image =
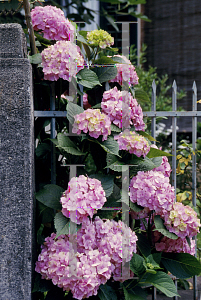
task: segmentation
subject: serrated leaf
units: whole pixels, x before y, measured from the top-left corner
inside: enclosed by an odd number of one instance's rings
[[[173,155],[169,153],[161,150],[157,149],[151,147],[149,153],[147,155],[148,158],[151,158],[163,156],[171,156]]]
[[[84,68],[77,73],[78,83],[84,86],[85,87],[92,89],[93,88],[97,85],[100,85],[101,87],[101,84],[98,77],[96,73],[90,69]]]
[[[48,207],[42,203],[38,201],[38,203],[39,215],[42,225],[43,224],[47,223],[52,222],[52,221],[54,218],[54,210],[52,208]]]
[[[151,274],[146,277],[147,278],[142,279],[141,283],[154,286],[158,289],[168,297],[170,297],[179,296],[179,294],[177,292],[177,290],[173,281],[170,277],[170,276],[165,273],[161,271],[159,271],[155,274]]]
[[[139,276],[145,272],[146,270],[145,266],[144,268],[144,263],[145,261],[143,257],[137,254],[133,253],[132,260],[131,258],[130,264],[130,268],[132,272],[138,276]]]
[[[56,210],[61,210],[61,208],[60,199],[64,190],[63,188],[57,185],[53,184],[49,184],[47,185],[46,185],[40,190],[36,193],[36,199],[40,202],[49,207]]]
[[[85,153],[84,153],[77,148],[75,144],[74,144],[70,138],[62,133],[59,133],[57,136],[58,145],[57,146],[58,148],[63,150],[73,155],[85,155]]]
[[[56,238],[62,234],[67,234],[65,235],[69,234],[69,223],[70,223],[68,218],[67,218],[60,212],[56,214],[54,220],[54,225],[57,233]]]
[[[156,141],[152,136],[143,131],[139,131],[136,133],[138,133],[143,136],[147,138],[148,140],[152,141]]]
[[[113,154],[119,156],[119,147],[118,143],[114,138],[109,136],[106,140],[102,142],[98,142],[103,149],[107,152],[111,154]]]
[[[142,297],[142,296],[135,293],[135,290],[130,290],[128,291],[123,285],[124,297],[125,295],[125,300],[146,300],[147,298],[145,294],[145,297]]]
[[[108,197],[112,194],[113,190],[114,182],[114,176],[110,175],[98,174],[93,174],[88,177],[93,178],[100,180],[98,181],[101,181],[101,184],[105,192],[106,197]]]
[[[130,163],[128,164],[135,165],[134,167],[130,167],[130,171],[136,173],[139,171],[148,171],[153,169],[159,166],[161,166],[160,165],[162,161],[162,157],[159,157],[150,159],[147,157],[143,158],[145,159],[139,158],[134,159],[128,162]]]
[[[98,81],[99,79],[100,83],[106,82],[110,80],[115,78],[117,74],[117,70],[116,66],[112,67],[94,67],[93,70],[97,75],[98,77]]]
[[[111,131],[116,132],[121,132],[121,129],[117,126],[113,124],[111,124]]]
[[[150,103],[150,100],[148,95],[144,90],[136,88],[134,91],[135,97],[136,99],[142,102]]]
[[[107,157],[106,158],[107,164],[106,168],[109,168],[114,171],[118,172],[122,172],[122,166],[125,165],[124,163],[119,161],[117,156],[113,154],[109,153],[107,153]]]
[[[164,253],[163,252],[161,261],[165,268],[169,271],[175,276],[182,279],[189,278],[196,275],[200,275],[201,273],[201,265],[199,261],[193,256],[187,253]]]
[[[69,102],[68,101],[67,108],[67,118],[72,125],[74,122],[74,116],[83,112],[84,112],[84,109],[76,104]]]
[[[28,56],[28,58],[31,64],[38,64],[42,63],[42,57],[40,53],[38,53],[31,56]]]
[[[165,236],[169,238],[174,240],[178,239],[178,236],[175,234],[168,231],[164,225],[164,222],[159,215],[156,215],[154,218],[155,229],[153,230],[156,230],[163,234]]]
[[[101,284],[99,288],[98,295],[98,296],[100,300],[117,300],[117,296],[114,289],[108,285],[106,284]]]
[[[134,203],[130,201],[130,207],[133,211],[138,212],[142,211],[142,210],[145,208],[141,206],[136,203]]]

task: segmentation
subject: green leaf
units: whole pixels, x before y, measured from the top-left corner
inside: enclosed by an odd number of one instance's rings
[[[121,172],[122,172],[122,165],[126,165],[124,163],[119,161],[117,156],[110,153],[107,153],[107,157],[106,158],[107,164],[106,168],[109,168],[114,171]]]
[[[64,189],[57,185],[51,184],[47,184],[49,185],[46,185],[40,190],[36,193],[36,199],[48,207],[52,208],[56,210],[61,210],[60,197],[61,199],[62,194],[64,191]]]
[[[170,276],[165,273],[161,271],[159,271],[155,274],[151,274],[149,275],[140,282],[141,283],[154,286],[158,289],[168,297],[170,297],[179,296],[179,295],[173,281],[170,277]]]
[[[117,74],[117,70],[116,66],[112,67],[94,67],[93,70],[97,75],[100,82],[101,83],[106,82],[110,80],[115,78]]]
[[[111,131],[116,132],[121,132],[121,129],[117,126],[113,124],[111,124]]]
[[[69,234],[69,223],[70,225],[69,219],[64,216],[61,212],[60,212],[55,215],[54,224],[55,228],[57,233],[56,238],[62,234]]]
[[[74,122],[74,116],[83,112],[84,112],[84,109],[76,104],[69,102],[68,101],[67,108],[67,118],[72,125]]]
[[[106,196],[107,197],[108,197],[112,194],[113,190],[114,182],[114,176],[110,175],[98,174],[93,174],[88,177],[93,178],[100,180],[98,181],[101,181],[101,184],[105,192]]]
[[[142,254],[143,255],[146,257],[148,257],[151,253],[151,248],[149,243],[146,237],[147,236],[142,235],[144,234],[139,234],[138,232],[137,237],[138,237],[137,246]]]
[[[88,31],[80,30],[79,33],[79,35],[83,36],[85,40],[87,39],[87,35]]]
[[[31,64],[38,64],[42,63],[42,57],[40,53],[38,53],[31,56],[28,56],[28,58]]]
[[[101,284],[99,288],[98,295],[98,296],[100,300],[117,300],[117,296],[114,289],[108,285],[106,284]]]
[[[135,290],[130,290],[128,291],[123,285],[124,297],[125,295],[125,300],[146,300],[147,298],[145,293],[145,297],[142,297],[142,296],[135,293]]]
[[[151,147],[149,153],[147,155],[148,158],[151,158],[163,156],[171,156],[173,155],[169,153],[161,150],[157,149]]]
[[[85,153],[84,153],[78,149],[77,148],[75,144],[70,140],[70,138],[62,133],[59,133],[57,137],[58,142],[58,146],[57,147],[62,149],[68,153],[72,154],[73,155],[85,155]]]
[[[119,156],[119,147],[118,143],[114,138],[109,136],[106,140],[102,142],[98,142],[103,149],[107,152],[111,154],[113,154]]]
[[[101,87],[101,84],[98,77],[95,72],[90,69],[84,68],[77,73],[78,83],[84,86],[85,87],[92,89],[93,88],[97,85],[100,85]]]
[[[35,151],[37,157],[44,157],[47,153],[51,152],[51,146],[49,144],[45,143],[41,143],[40,145],[39,143]]]
[[[41,223],[43,224],[47,223],[52,222],[52,221],[54,218],[54,210],[52,208],[48,207],[47,206],[43,204],[38,201],[38,202],[37,206],[38,204],[39,214],[39,218],[41,219]]]
[[[110,220],[114,218],[115,211],[114,210],[114,209],[109,210],[105,210],[101,209],[103,210],[98,210],[97,214],[95,215],[98,216],[102,219],[110,219]]]
[[[109,65],[113,64],[113,66],[116,62],[117,64],[117,61],[115,61],[111,58],[106,56],[102,56],[102,57],[98,59],[93,63],[99,65],[111,64]]]
[[[41,274],[37,273],[35,273],[34,286],[33,291],[32,289],[32,293],[36,292],[40,292],[43,293],[48,291],[52,288],[53,284],[52,281],[44,279],[41,279]]]
[[[134,91],[135,98],[140,101],[143,102],[151,103],[150,102],[150,100],[148,94],[143,90],[138,88],[137,87]]]
[[[164,253],[163,252],[161,261],[165,268],[169,271],[175,276],[182,279],[188,278],[196,275],[200,275],[201,273],[201,265],[199,261],[193,256],[187,253]]]
[[[35,32],[34,31],[34,35],[35,35],[37,39],[41,44],[52,45],[52,41],[51,41],[47,39],[46,39],[39,34]],[[27,32],[28,34],[28,31]]]
[[[147,157],[143,158],[145,159],[140,158],[136,158],[128,162],[130,163],[128,164],[135,165],[134,167],[130,167],[130,171],[136,173],[139,171],[147,171],[152,170],[152,169],[157,167],[160,166],[160,165],[162,161],[162,157],[160,157],[156,159],[155,158],[151,159]]]
[[[115,23],[115,22],[114,18],[110,16],[104,8],[102,8],[103,13],[106,19],[114,28],[117,32],[119,32],[119,28],[118,27]],[[100,0],[106,2],[110,2],[112,4],[116,4],[121,3],[117,0],[113,0],[109,1]]]
[[[147,138],[148,140],[152,141],[156,141],[154,138],[145,132],[143,131],[140,131],[136,132],[143,136]]]
[[[84,44],[88,44],[85,37],[84,36],[79,33],[81,32],[77,33],[76,39],[78,39],[76,40]]]
[[[138,212],[142,211],[142,210],[145,208],[141,206],[136,203],[134,203],[130,201],[130,207],[133,211]]]
[[[130,268],[132,272],[138,276],[139,276],[145,272],[146,270],[145,266],[144,268],[144,263],[145,261],[143,257],[137,254],[133,253],[133,256],[130,262]]]
[[[162,269],[159,264],[155,261],[153,256],[151,253],[146,259],[146,263],[149,264],[151,264],[154,270],[155,269]],[[162,254],[160,253],[158,254],[160,255]],[[157,254],[159,253],[155,253]],[[159,258],[158,256],[157,258]]]
[[[168,231],[164,225],[164,222],[159,215],[156,215],[154,218],[155,229],[153,230],[156,230],[163,234],[165,236],[169,238],[174,240],[178,239],[178,236],[175,234]]]

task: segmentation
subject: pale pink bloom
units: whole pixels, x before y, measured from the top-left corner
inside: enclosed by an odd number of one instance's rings
[[[133,98],[130,92],[124,91],[119,91],[116,86],[114,88],[104,92],[101,104],[102,112],[103,112],[109,116],[111,121],[112,122],[117,126],[122,129],[122,119],[123,121],[123,127],[129,128],[131,126],[129,125],[134,125],[136,131],[145,129],[145,124],[143,121],[143,113],[141,107],[137,102],[137,100]]]
[[[187,236],[190,238],[196,235],[199,231],[200,224],[200,220],[198,219],[197,214],[191,207],[187,205],[185,207],[182,203],[176,202],[178,203],[174,203],[173,208],[168,214],[164,214],[165,225],[169,231],[174,233],[179,237],[184,238]]]
[[[57,41],[55,45],[50,46],[42,51],[41,56],[42,54],[42,63],[44,75],[44,80],[56,81],[60,78],[65,79],[63,80],[71,81],[72,77],[75,77],[80,70],[84,68],[84,59],[80,53],[80,48],[76,45],[68,41]]]
[[[148,153],[150,149],[150,147],[148,141],[142,136],[141,136],[133,131],[130,131],[127,129],[118,135],[114,136],[114,139],[118,141],[119,146],[119,150],[126,150],[130,152],[128,153],[134,154],[139,157],[141,156],[145,157]]]
[[[64,13],[62,10],[54,6],[50,6],[48,5],[46,6],[37,6],[33,9],[31,11],[31,15],[33,27],[35,31],[42,31],[44,35],[44,38],[51,40],[60,40],[73,41],[74,37],[74,27],[69,20],[65,18]]]
[[[64,193],[60,200],[62,207],[62,213],[72,221],[78,224],[82,222],[87,219],[87,216],[93,217],[94,213],[103,206],[106,201],[105,192],[102,187],[101,182],[97,179],[86,177],[83,174],[78,177],[74,177],[70,180],[68,184],[68,189]]]
[[[130,199],[133,203],[137,203],[139,205],[147,208],[150,210],[154,210],[157,214],[161,215],[166,214],[172,210],[175,197],[174,194],[174,189],[169,182],[169,178],[164,176],[161,172],[153,171],[152,170],[147,172],[139,171],[136,176],[133,177],[130,183]]]
[[[121,55],[114,55],[114,60],[115,58],[115,57],[119,57],[123,59],[125,63],[120,63],[116,64],[117,70],[117,76],[113,79],[108,82],[118,82],[121,86],[123,82],[127,82],[130,85],[137,85],[139,79],[134,67],[131,63],[125,56]]]

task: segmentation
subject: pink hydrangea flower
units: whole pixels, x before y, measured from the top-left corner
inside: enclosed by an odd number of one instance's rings
[[[115,57],[119,57],[123,59],[125,62],[126,63],[122,63],[116,64],[117,70],[117,76],[113,79],[108,82],[118,82],[121,86],[123,82],[127,82],[130,85],[137,85],[139,79],[134,67],[131,63],[129,59],[122,55],[114,55],[114,60],[115,58]]]
[[[74,121],[72,132],[74,133],[81,134],[81,130],[85,133],[89,132],[90,137],[98,138],[101,134],[103,136],[101,141],[107,140],[108,135],[112,134],[111,133],[111,122],[108,116],[103,113],[101,113],[99,109],[88,109],[84,111],[84,112],[74,116],[75,122]]]
[[[33,9],[31,11],[31,15],[33,27],[35,31],[42,31],[44,35],[44,38],[51,40],[60,40],[73,41],[74,37],[74,27],[69,20],[65,18],[64,13],[62,10],[54,6],[48,6],[50,5],[46,6],[37,6]]]
[[[114,139],[118,141],[119,146],[119,150],[126,150],[130,152],[128,153],[134,154],[139,157],[141,156],[145,157],[148,153],[150,149],[150,147],[148,141],[142,136],[141,136],[133,131],[130,131],[127,129],[123,131],[123,132],[116,136],[114,136]]]
[[[137,237],[135,233],[121,221],[108,220],[105,222],[98,217],[96,217],[94,223],[96,230],[96,234],[97,246],[99,250],[105,255],[111,256],[111,262],[115,267],[113,271],[114,277],[117,277],[119,274],[119,270],[121,267],[122,262],[123,265],[127,262],[132,258],[133,252],[136,253],[136,247]]]
[[[187,205],[185,207],[182,203],[176,202],[178,203],[174,203],[173,208],[169,213],[164,215],[165,225],[169,231],[174,233],[179,237],[183,239],[187,236],[190,238],[196,235],[199,231],[200,224],[200,220],[198,219],[197,214],[191,207]]]
[[[159,171],[163,173],[166,177],[170,177],[171,171],[172,171],[171,168],[170,163],[169,165],[168,158],[165,156],[162,157],[162,162],[160,166],[156,168],[153,169],[153,171]],[[158,147],[156,145],[152,144],[151,147],[154,148],[158,149]],[[161,148],[160,149],[161,151]]]
[[[192,255],[195,255],[195,240],[192,240],[191,238],[191,248],[189,245],[185,237],[184,239],[183,239],[179,237],[178,239],[174,240],[164,236],[161,240],[160,238],[161,238],[162,235],[157,231],[154,231],[154,235],[155,247],[157,251],[162,252],[182,253],[188,253]]]
[[[46,238],[40,254],[36,263],[35,271],[41,274],[43,279],[52,280],[53,284],[61,288],[65,291],[71,290],[74,298],[81,300],[97,294],[100,285],[105,284],[108,279],[110,279],[114,267],[111,263],[111,258],[107,255],[103,255],[98,249],[86,251],[86,253],[72,253],[72,246],[67,235],[62,235],[55,239],[57,235],[53,233],[50,237]],[[72,254],[76,258],[72,265]]]
[[[140,105],[138,105],[137,100],[133,98],[131,94],[129,92],[125,91],[119,91],[116,86],[114,88],[104,92],[102,101],[101,105],[102,111],[103,112],[109,116],[111,121],[112,122],[117,126],[122,129],[122,119],[124,123],[124,127],[130,128],[130,125],[134,125],[136,131],[145,129],[145,124],[143,121],[143,113]]]
[[[71,81],[72,77],[75,77],[80,70],[84,68],[84,59],[80,53],[80,48],[76,45],[68,41],[59,41],[42,51],[41,56],[42,54],[42,63],[44,75],[45,80],[55,81],[59,79],[59,78],[63,78],[64,80]]]
[[[101,182],[97,179],[86,177],[83,174],[78,177],[73,177],[68,184],[68,189],[64,193],[63,197],[61,197],[60,201],[62,205],[62,211],[63,215],[71,219],[75,223],[79,224],[89,216],[92,218],[94,213],[96,213],[96,210],[101,209],[104,204],[107,200],[105,196],[105,192],[102,187]]]
[[[139,205],[147,208],[151,210],[155,210],[156,214],[162,215],[166,214],[172,210],[175,197],[174,194],[174,189],[169,182],[169,178],[165,177],[161,172],[151,171],[153,170],[147,172],[139,171],[136,176],[133,177],[130,183],[130,199],[133,203],[137,203]]]

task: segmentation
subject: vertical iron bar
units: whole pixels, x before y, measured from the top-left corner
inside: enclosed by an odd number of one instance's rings
[[[157,293],[156,287],[153,286],[152,293],[152,300],[157,300],[157,296],[156,291]]]
[[[175,279],[175,284],[176,290],[178,288],[177,281],[177,279]],[[174,296],[173,299],[174,300],[178,300],[178,296]]]
[[[52,141],[51,146],[51,184],[56,184],[56,159],[55,146]],[[50,109],[51,111],[55,111],[55,83],[53,82],[51,83],[50,84]],[[51,118],[51,139],[55,139],[56,137],[56,120],[55,118]]]
[[[152,104],[151,108],[153,112],[154,111],[155,113],[156,109],[156,85],[155,80],[153,80],[152,85]],[[156,138],[156,117],[152,117],[151,128],[151,134],[154,139]],[[153,143],[155,144],[155,140]]]
[[[176,151],[177,135],[176,128],[177,124],[177,120],[176,117],[172,117],[172,156],[172,185],[174,186],[175,192],[175,202],[176,200]],[[173,90],[172,91],[172,110],[175,111],[177,110],[177,87],[175,79],[172,86]]]
[[[194,152],[192,156],[192,201],[195,208],[196,206],[196,155],[195,151],[196,149],[197,131],[197,117],[192,117],[192,140],[193,152]],[[192,89],[193,90],[192,101],[192,111],[197,111],[197,89],[195,81],[194,81]],[[194,298],[192,299],[196,300],[197,298],[197,276],[194,276],[193,279],[193,284],[194,290],[193,288],[194,294]],[[195,250],[195,256],[197,256],[197,251]],[[195,242],[197,245],[196,237],[193,238],[195,238]],[[194,248],[196,249],[197,247]]]

